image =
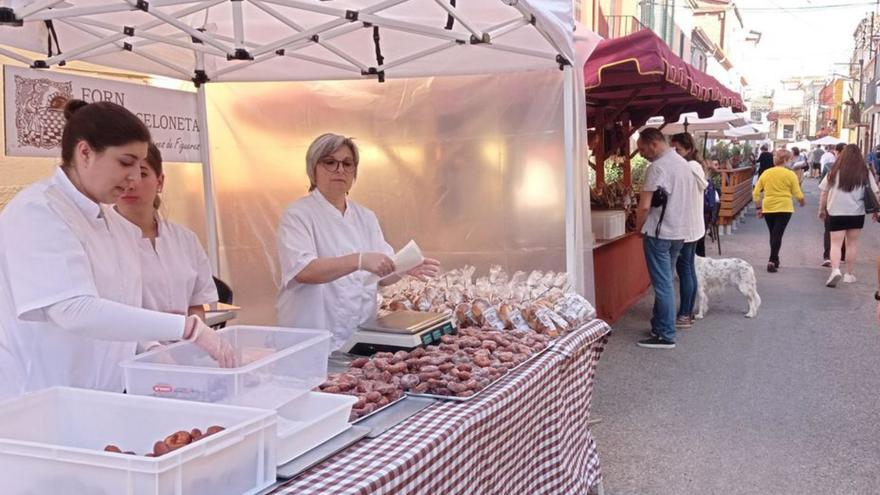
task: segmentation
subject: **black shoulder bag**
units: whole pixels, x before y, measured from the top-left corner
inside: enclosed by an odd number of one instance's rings
[[[871,186],[871,182],[869,177],[868,183],[864,187],[864,202],[865,210],[866,214],[871,214],[875,213],[880,212],[880,205],[877,204],[877,199],[875,195]]]
[[[655,231],[655,237],[659,238],[660,229],[664,218],[668,200],[668,193],[664,188],[660,187],[652,193],[651,208],[661,207],[661,213]]]

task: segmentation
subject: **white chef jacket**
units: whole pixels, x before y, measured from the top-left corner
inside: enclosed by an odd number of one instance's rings
[[[293,203],[284,211],[279,228],[279,256],[282,269],[281,287],[277,305],[279,325],[287,327],[329,330],[333,336],[333,348],[338,349],[347,342],[358,325],[375,316],[377,312],[377,278],[364,269],[326,284],[301,284],[294,279],[309,263],[317,258],[336,257],[365,252],[378,252],[391,256],[394,251],[385,240],[376,216],[372,211],[350,200],[344,214],[326,200],[317,189]]]
[[[140,230],[117,215],[108,214],[110,207],[98,205],[79,192],[59,167],[53,175],[26,188],[13,199],[0,214],[0,399],[50,386],[61,385],[121,392],[124,384],[118,363],[135,355],[136,342],[98,340],[68,332],[48,320],[45,309],[57,303],[79,296],[93,296],[132,306],[140,306],[142,298],[140,263],[137,254]]]
[[[143,274],[143,308],[162,312],[186,315],[190,306],[213,303],[218,301],[218,294],[212,276],[212,270],[206,254],[194,232],[176,223],[157,218],[158,232],[154,247],[149,238],[140,238],[139,243],[139,251]]]

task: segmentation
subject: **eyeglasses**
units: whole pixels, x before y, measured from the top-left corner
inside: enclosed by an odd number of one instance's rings
[[[338,171],[341,167],[343,172],[347,174],[352,174],[357,168],[357,164],[350,161],[340,160],[331,157],[327,157],[320,160],[319,162],[326,171],[334,173]]]

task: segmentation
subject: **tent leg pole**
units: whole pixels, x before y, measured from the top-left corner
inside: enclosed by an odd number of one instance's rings
[[[210,156],[205,88],[204,83],[197,88],[197,104],[200,126],[199,130],[200,152],[202,163],[202,172],[205,208],[205,215],[207,239],[207,253],[214,276],[220,277],[219,248],[219,241],[214,184]]]
[[[577,269],[577,260],[578,254],[577,250],[575,216],[575,199],[577,192],[576,188],[583,186],[576,183],[574,170],[576,153],[575,146],[576,141],[575,137],[576,127],[575,123],[574,74],[571,65],[566,65],[563,70],[564,88],[563,103],[564,123],[563,132],[564,136],[565,168],[565,247],[566,271],[580,293],[583,293],[583,277]]]

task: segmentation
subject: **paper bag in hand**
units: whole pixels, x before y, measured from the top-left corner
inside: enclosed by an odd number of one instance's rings
[[[375,283],[386,278],[397,276],[401,276],[424,262],[424,257],[419,247],[414,240],[412,240],[395,254],[391,258],[395,265],[395,272],[381,279],[375,275],[370,275],[369,282]]]

